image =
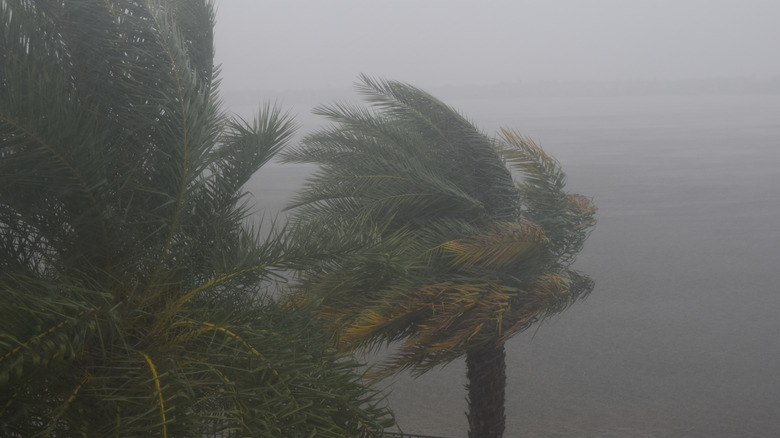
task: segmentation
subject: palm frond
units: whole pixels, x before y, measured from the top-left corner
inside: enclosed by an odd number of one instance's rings
[[[467,269],[476,266],[494,269],[499,269],[513,267],[517,268],[524,263],[534,263],[528,259],[539,254],[538,248],[545,246],[547,240],[543,230],[535,223],[498,223],[484,235],[468,237],[444,242],[440,247],[452,257],[453,266]]]
[[[567,194],[564,190],[567,179],[558,161],[549,156],[534,142],[511,130],[501,130],[502,154],[505,160],[520,172],[521,178],[520,187],[523,194],[523,216],[529,220],[538,224],[545,230],[551,242],[555,256],[564,264],[571,264],[588,236],[588,230],[595,225],[594,217],[596,209],[589,199],[580,195]]]
[[[297,247],[283,228],[262,232],[242,225],[248,211],[243,184],[287,143],[295,126],[290,117],[271,105],[262,107],[254,121],[227,118],[220,107],[217,72],[213,65],[213,4],[205,0],[92,0],[54,1],[0,0],[0,235],[0,436],[206,436],[221,432],[252,436],[362,436],[394,423],[382,395],[364,386],[357,364],[331,350],[312,311],[278,301],[269,294],[283,279],[279,272],[307,257],[285,252]]]
[[[290,162],[316,164],[321,166],[290,205],[297,230],[321,229],[315,234],[323,247],[299,271],[299,292],[320,306],[320,315],[331,330],[335,343],[346,350],[368,348],[402,340],[397,356],[377,369],[380,375],[408,367],[420,373],[472,350],[499,344],[539,320],[563,309],[588,289],[588,282],[569,281],[568,268],[592,227],[595,209],[586,198],[565,193],[566,178],[559,163],[531,141],[512,131],[504,130],[499,138],[490,139],[455,110],[410,84],[361,76],[357,87],[369,107],[340,103],[316,108],[316,113],[335,123],[308,136],[284,158]],[[391,239],[399,231],[412,231],[413,239]],[[361,243],[346,252],[339,239]],[[371,240],[353,238],[371,235]]]

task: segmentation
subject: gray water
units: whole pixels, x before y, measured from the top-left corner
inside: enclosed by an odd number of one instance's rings
[[[591,275],[597,283],[591,296],[550,321],[514,337],[507,345],[507,437],[780,437],[780,220],[780,96],[741,95],[702,96],[542,97],[445,100],[489,133],[501,126],[514,128],[538,141],[549,153],[561,161],[569,177],[569,191],[591,196],[599,208],[598,223],[575,266]],[[466,437],[465,364],[459,361],[415,379],[403,374],[394,379],[390,401],[401,427],[408,432],[454,437]],[[294,191],[310,169],[270,166],[250,183],[260,211],[273,214]],[[292,104],[305,132],[322,123],[307,114],[312,104]]]

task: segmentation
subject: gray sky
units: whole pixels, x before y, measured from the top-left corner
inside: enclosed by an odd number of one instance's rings
[[[349,88],[359,73],[409,82],[423,88],[444,85],[483,85],[520,82],[559,81],[672,80],[697,78],[766,77],[780,76],[780,0],[551,0],[543,1],[407,0],[385,1],[363,0],[321,0],[301,1],[217,0],[216,62],[222,64],[223,90],[278,90],[332,88]]]

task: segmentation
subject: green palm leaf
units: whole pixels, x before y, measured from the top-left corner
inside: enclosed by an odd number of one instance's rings
[[[330,349],[311,308],[271,299],[281,270],[307,257],[282,229],[264,235],[243,225],[250,211],[243,185],[285,145],[295,128],[291,118],[276,108],[265,105],[253,120],[229,119],[220,108],[212,47],[213,5],[205,0],[92,0],[56,1],[0,0],[0,247],[0,435],[12,437],[45,436],[205,436],[221,433],[232,436],[369,436],[394,422],[379,393],[365,387],[357,364]]]
[[[565,193],[566,178],[559,163],[531,141],[510,130],[491,140],[455,110],[423,91],[404,83],[361,77],[357,88],[371,107],[367,108],[343,103],[319,107],[315,111],[334,123],[306,137],[300,145],[283,154],[285,161],[320,165],[319,169],[290,205],[297,230],[314,234],[321,246],[312,259],[298,269],[300,295],[320,306],[320,316],[330,330],[336,346],[349,351],[391,344],[390,358],[371,371],[376,379],[407,368],[418,374],[465,355],[474,381],[503,369],[504,363],[493,363],[494,358],[503,358],[503,344],[512,336],[586,296],[594,286],[591,280],[568,269],[594,223],[595,208],[586,197]],[[499,436],[503,428],[503,399],[472,401],[472,409],[495,402],[487,411],[492,417],[471,414],[472,436]],[[489,383],[490,388],[503,391],[503,380]],[[497,425],[489,433],[483,425]],[[341,242],[361,242],[352,246]]]

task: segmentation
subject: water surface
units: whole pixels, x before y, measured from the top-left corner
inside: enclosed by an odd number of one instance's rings
[[[533,138],[563,163],[571,191],[593,197],[599,209],[597,225],[575,266],[593,276],[597,286],[589,298],[533,330],[516,336],[507,344],[507,437],[780,437],[777,409],[780,404],[780,206],[780,95],[722,95],[716,96],[553,97],[469,99],[446,100],[489,133],[500,127],[512,127]],[[404,431],[454,437],[466,437],[465,366],[460,360],[415,380],[404,374],[395,379],[390,402]],[[271,166],[250,183],[260,209],[273,214],[295,190],[310,169]],[[306,113],[317,103],[293,105],[306,131],[322,123]]]

